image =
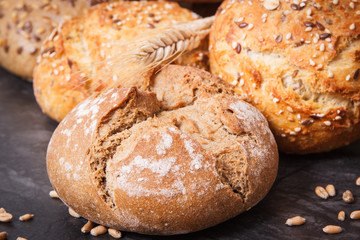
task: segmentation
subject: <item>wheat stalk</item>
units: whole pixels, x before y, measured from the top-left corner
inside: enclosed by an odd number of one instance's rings
[[[203,39],[207,36],[209,32],[214,19],[214,16],[188,22],[178,24],[155,30],[150,36],[140,37],[138,40],[132,43],[123,43],[121,48],[127,50],[120,52],[114,56],[96,64],[106,65],[111,67],[101,69],[103,72],[103,76],[111,76],[116,75],[113,84],[111,84],[106,88],[110,88],[120,86],[127,87],[136,84],[145,75],[160,66],[160,65],[169,64],[184,53],[192,50],[198,47]]]

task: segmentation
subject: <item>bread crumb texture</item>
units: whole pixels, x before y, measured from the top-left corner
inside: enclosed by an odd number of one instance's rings
[[[268,121],[281,151],[301,154],[328,151],[341,146],[346,145],[359,138],[360,130],[360,101],[360,18],[359,3],[350,0],[334,1],[319,0],[315,1],[243,1],[225,0],[217,12],[215,22],[210,35],[210,58],[211,72],[233,84],[238,92],[264,114]]]
[[[89,98],[78,105],[59,125],[49,143],[47,159],[49,177],[60,198],[82,216],[91,221],[116,229],[141,233],[166,235],[185,233],[200,230],[217,224],[233,217],[250,208],[263,198],[272,186],[277,172],[278,156],[276,144],[267,122],[260,112],[234,95],[232,86],[205,72],[196,68],[169,65],[151,77],[143,92],[134,87],[124,89],[116,88]]]

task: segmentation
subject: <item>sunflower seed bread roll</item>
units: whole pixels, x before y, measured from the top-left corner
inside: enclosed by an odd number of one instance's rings
[[[210,58],[211,72],[234,84],[238,92],[249,102],[261,111],[268,120],[281,151],[291,153],[302,154],[328,151],[348,144],[360,138],[360,6],[356,1],[347,0],[335,1],[318,0],[314,1],[297,1],[269,0],[239,1],[225,0],[220,7],[210,35]]]
[[[79,103],[94,92],[102,90],[119,78],[115,62],[121,63],[125,60],[117,57],[122,52],[128,51],[132,46],[131,44],[141,36],[148,36],[158,29],[180,22],[188,22],[200,17],[189,10],[182,8],[176,3],[171,2],[141,1],[120,1],[122,2],[106,3],[97,6],[81,17],[76,18],[63,24],[60,29],[53,34],[49,40],[44,43],[39,62],[34,72],[34,90],[37,101],[44,112],[52,118],[59,121]],[[207,42],[204,43],[203,49],[195,50],[190,54],[186,54],[177,60],[180,65],[189,65],[207,68]]]
[[[87,99],[74,108],[59,125],[52,136],[47,153],[47,167],[50,181],[64,203],[88,220],[119,230],[130,231],[146,234],[167,235],[187,233],[213,226],[251,208],[263,198],[270,189],[276,177],[278,165],[278,155],[276,143],[266,120],[259,111],[233,94],[232,87],[206,72],[195,68],[170,65],[153,75],[146,91],[141,91],[134,87],[124,89],[114,88]]]
[[[102,2],[106,2],[108,0],[50,0],[10,0],[0,0],[0,65],[9,71],[29,81],[32,81],[33,68],[36,62],[36,58],[40,52],[41,44],[60,23],[75,16],[81,15],[90,8],[95,5]]]

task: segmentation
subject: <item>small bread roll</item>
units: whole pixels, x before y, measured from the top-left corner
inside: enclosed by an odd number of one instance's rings
[[[348,144],[359,138],[360,134],[360,34],[360,20],[359,3],[350,0],[332,1],[323,0],[313,1],[290,1],[268,0],[239,1],[225,0],[219,9],[210,36],[210,56],[211,72],[236,86],[237,91],[264,114],[268,121],[277,141],[280,150],[290,153],[304,154],[328,151]]]
[[[128,51],[132,47],[131,43],[138,39],[138,37],[152,34],[155,28],[161,28],[177,22],[186,22],[200,18],[194,13],[181,7],[176,3],[170,2],[123,1],[116,3],[108,3],[99,5],[81,17],[76,18],[63,24],[60,29],[52,34],[49,40],[44,43],[39,62],[34,72],[34,90],[37,101],[44,112],[52,118],[59,121],[76,105],[94,92],[101,90],[118,79],[117,70],[113,65],[114,61],[121,62],[117,55],[122,52]],[[196,50],[191,54],[178,58],[178,63],[182,65],[192,65],[206,68],[208,59],[206,51]],[[207,43],[203,46],[207,49]]]
[[[57,127],[50,141],[47,154],[47,167],[50,181],[64,203],[88,220],[116,229],[147,234],[166,235],[186,233],[203,229],[215,225],[251,208],[267,194],[275,179],[278,166],[278,155],[276,143],[265,119],[259,111],[233,94],[232,87],[207,73],[195,68],[170,65],[164,68],[160,73],[153,75],[146,91],[141,91],[134,87],[124,89],[114,88],[87,99],[74,108]],[[173,81],[169,85],[169,77]]]
[[[95,5],[102,2],[106,2],[109,0],[78,0],[74,1],[54,0],[49,1],[37,0],[8,0],[4,1],[0,1],[0,65],[9,71],[29,81],[32,81],[32,73],[36,62],[36,58],[40,51],[41,44],[60,23],[71,18],[82,14],[90,8]]]

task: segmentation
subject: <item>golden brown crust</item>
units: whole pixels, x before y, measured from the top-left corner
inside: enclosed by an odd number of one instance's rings
[[[33,69],[35,65],[37,56],[40,52],[40,48],[42,43],[49,34],[62,22],[71,18],[71,17],[80,15],[95,4],[107,1],[105,0],[98,0],[93,1],[89,0],[54,0],[50,1],[32,0],[28,1],[20,0],[15,0],[11,1],[1,0],[0,3],[0,62],[1,66],[13,73],[20,76],[31,82],[32,78]]]
[[[40,61],[34,72],[34,90],[36,98],[43,111],[55,120],[60,121],[78,103],[96,91],[100,91],[117,79],[116,70],[111,67],[109,60],[119,52],[123,50],[141,34],[145,34],[155,28],[160,28],[176,22],[184,22],[196,19],[199,16],[188,10],[180,7],[177,3],[167,2],[153,2],[123,1],[125,2],[102,4],[96,7],[83,16],[67,22],[44,43]],[[206,51],[197,51],[193,54],[187,54],[181,59],[181,64],[186,64],[204,66],[203,58],[207,58]]]
[[[266,195],[275,179],[277,171],[278,155],[275,141],[269,129],[265,118],[253,107],[231,94],[233,89],[207,73],[191,67],[168,66],[153,77],[149,86],[153,92],[142,92],[135,88],[125,89],[115,88],[84,100],[70,112],[55,131],[48,148],[47,159],[48,174],[52,184],[62,200],[82,216],[90,220],[116,229],[149,234],[171,235],[196,231],[215,225],[251,208]],[[180,88],[190,87],[193,91],[179,92]],[[168,82],[169,76],[174,80],[173,89]],[[171,98],[167,95],[179,94],[180,98]],[[183,105],[169,103],[169,101],[180,103],[184,98]],[[168,88],[164,96],[163,85]],[[207,108],[206,113],[200,110]]]
[[[217,74],[227,81],[234,84],[242,95],[265,115],[282,151],[301,154],[327,151],[350,143],[358,138],[360,130],[359,120],[360,78],[359,74],[360,64],[360,4],[353,1],[347,0],[335,2],[322,0],[301,2],[270,0],[262,1],[234,1],[230,0],[224,2],[218,10],[210,38],[210,61],[212,73]]]

